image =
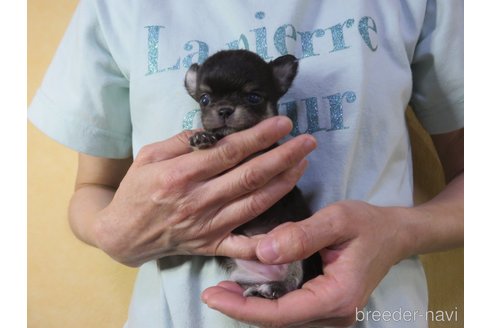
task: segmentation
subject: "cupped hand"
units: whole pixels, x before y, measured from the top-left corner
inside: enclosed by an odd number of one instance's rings
[[[241,258],[254,258],[258,239],[231,234],[232,230],[263,212],[294,187],[306,167],[305,156],[315,148],[316,144],[314,137],[305,135],[292,139],[284,144],[243,163],[245,159],[258,152],[267,148],[289,133],[293,125],[286,117],[275,117],[262,122],[253,128],[233,134],[221,140],[214,148],[192,152],[187,139],[193,132],[186,131],[167,140],[146,146],[139,152],[108,206],[98,214],[97,227],[97,246],[118,261],[131,266],[137,266],[149,260],[171,255],[185,254],[208,255],[218,255]]]
[[[269,300],[257,297],[242,297],[242,288],[233,282],[226,281],[205,290],[202,294],[202,300],[210,307],[238,320],[266,327],[275,327],[350,326],[356,319],[356,309],[362,309],[368,301],[369,296],[392,266],[408,255],[407,238],[403,232],[403,222],[406,209],[377,207],[359,201],[344,201],[324,208],[306,220],[295,223],[289,223],[279,226],[261,239],[257,247],[257,255],[262,262],[274,264],[290,262],[307,257],[319,250],[323,263],[323,274],[305,283],[302,287],[276,300]]]

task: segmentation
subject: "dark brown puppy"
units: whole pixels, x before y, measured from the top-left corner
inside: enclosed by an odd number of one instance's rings
[[[190,145],[197,150],[210,147],[226,135],[249,128],[267,118],[278,115],[277,102],[288,90],[297,74],[298,62],[293,55],[285,55],[268,63],[254,53],[244,50],[229,50],[219,52],[210,57],[201,65],[193,64],[186,73],[185,86],[188,92],[200,105],[202,123],[205,131],[194,134],[190,139]],[[259,296],[272,299],[280,297],[288,292],[298,288],[306,281],[321,273],[321,262],[318,253],[305,260],[283,265],[266,265],[259,262],[225,258],[219,258],[220,263],[231,273],[231,279],[239,283],[245,289],[244,296]],[[237,228],[234,232],[248,236],[266,233],[282,223],[301,220],[311,216],[310,211],[299,189],[296,187],[260,216]]]

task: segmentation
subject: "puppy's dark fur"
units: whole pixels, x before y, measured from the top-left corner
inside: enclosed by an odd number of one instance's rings
[[[254,53],[244,50],[230,50],[219,52],[209,58],[201,65],[193,64],[186,73],[185,86],[188,92],[200,105],[202,123],[205,131],[194,134],[190,139],[190,145],[198,150],[210,147],[226,135],[251,127],[265,119],[277,115],[277,102],[288,90],[297,74],[298,62],[294,56],[288,55],[280,57],[268,63]],[[268,266],[256,261],[247,261],[224,258],[220,258],[221,265],[231,273],[231,278],[244,287],[246,296],[259,296],[267,298],[277,298],[292,290],[300,287],[303,283],[321,273],[320,255],[316,254],[305,260],[278,266]],[[312,215],[299,189],[295,188],[260,216],[237,228],[234,232],[250,236],[267,232],[285,222],[302,220]]]

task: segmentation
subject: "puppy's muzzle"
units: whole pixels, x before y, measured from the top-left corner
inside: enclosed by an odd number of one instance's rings
[[[231,116],[234,111],[234,108],[228,107],[223,107],[218,110],[218,114],[222,119],[226,119],[230,116]]]

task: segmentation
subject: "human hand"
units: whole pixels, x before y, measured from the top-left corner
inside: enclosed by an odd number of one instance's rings
[[[192,152],[188,141],[191,131],[186,131],[167,140],[146,146],[140,151],[116,192],[110,204],[99,213],[96,228],[96,245],[119,262],[132,266],[137,266],[149,260],[171,255],[187,254],[206,255],[219,255],[240,258],[254,258],[257,239],[230,234],[233,229],[263,212],[294,187],[306,167],[305,156],[315,148],[316,144],[313,137],[306,135],[295,138],[272,150],[243,163],[250,155],[267,148],[291,131],[292,123],[286,117],[276,117],[264,121],[252,128],[231,135],[218,142],[216,146],[210,149]]]
[[[319,250],[323,263],[323,274],[305,283],[302,287],[276,300],[242,296],[243,289],[234,282],[225,281],[207,289],[202,294],[202,300],[210,307],[238,320],[265,327],[288,327],[328,325],[333,326],[349,326],[355,322],[356,309],[362,309],[366,304],[371,293],[394,264],[409,255],[408,241],[402,228],[407,209],[401,208],[383,208],[356,201],[344,201],[326,207],[304,221],[284,224],[274,229],[260,240],[257,247],[257,256],[262,262],[273,264],[286,263],[305,258]]]

